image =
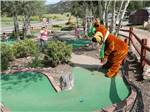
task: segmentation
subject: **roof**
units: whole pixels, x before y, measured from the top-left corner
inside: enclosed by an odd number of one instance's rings
[[[150,10],[148,9],[149,10],[145,9],[140,9],[138,10],[132,11],[130,14],[130,16],[135,14],[139,12],[139,11],[142,12],[140,11],[144,12],[145,12],[145,11],[149,13],[147,14],[150,14]]]

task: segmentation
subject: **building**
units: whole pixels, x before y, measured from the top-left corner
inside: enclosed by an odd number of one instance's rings
[[[133,12],[131,12],[131,14],[129,16],[129,23],[133,25],[139,25],[144,24],[144,21],[148,21],[149,18],[149,14],[148,10],[144,9],[139,9],[141,10],[137,10]]]

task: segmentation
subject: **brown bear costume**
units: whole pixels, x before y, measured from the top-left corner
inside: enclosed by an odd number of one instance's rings
[[[114,35],[111,34],[106,34],[108,31],[105,27],[97,22],[95,23],[96,31],[95,35],[97,36],[94,36],[95,40],[97,40],[98,43],[102,43],[100,41],[100,37],[98,37],[97,33],[101,33],[102,37],[101,38],[105,38],[106,36],[107,35],[107,39],[105,41],[104,58],[108,61],[107,62],[103,67],[108,68],[108,70],[106,74],[107,77],[111,78],[117,74],[119,70],[123,60],[124,60],[128,53],[128,45],[123,41]]]

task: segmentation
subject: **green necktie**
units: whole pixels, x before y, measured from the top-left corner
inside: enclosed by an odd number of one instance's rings
[[[88,36],[91,37],[93,37],[94,33],[95,35],[96,29],[96,28],[92,26],[89,30],[88,32]]]
[[[99,58],[102,59],[104,58],[104,55],[105,43],[102,43],[102,46],[99,53]]]

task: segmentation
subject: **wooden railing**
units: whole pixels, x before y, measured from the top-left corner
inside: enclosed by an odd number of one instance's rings
[[[129,36],[123,35],[124,34],[120,34],[118,35],[122,36],[126,38],[126,42],[128,42],[128,45],[131,46],[131,43],[135,49],[140,57],[140,65],[142,69],[142,71],[145,64],[146,64],[150,65],[150,61],[149,58],[148,60],[146,56],[147,52],[150,52],[150,47],[148,47],[147,43],[147,39],[141,39],[133,32],[133,28],[131,27],[130,26],[129,30],[120,29],[122,30],[119,30],[125,32],[129,33]],[[136,39],[137,41],[141,46],[140,50],[137,48],[140,47],[136,45],[133,39]]]

